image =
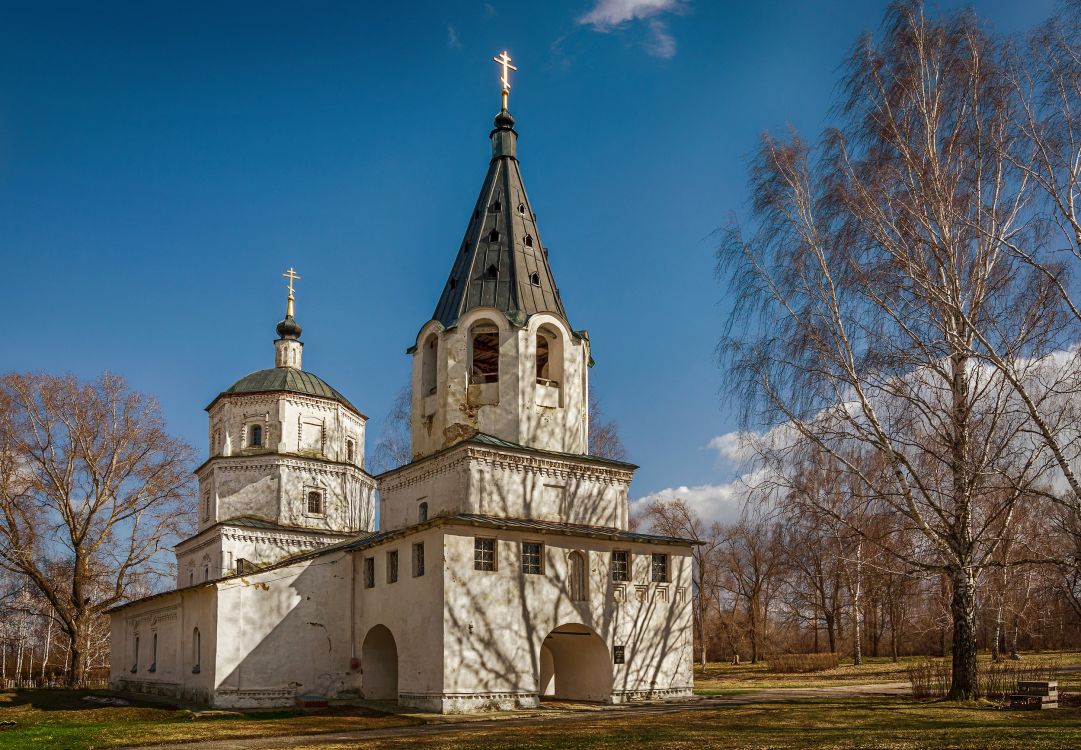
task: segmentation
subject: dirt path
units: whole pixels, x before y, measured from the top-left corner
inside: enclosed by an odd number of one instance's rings
[[[810,698],[833,698],[907,695],[910,689],[907,682],[884,683],[813,688],[773,688],[727,696],[698,697],[687,701],[609,706],[560,704],[530,712],[508,712],[497,714],[458,716],[424,715],[424,724],[395,728],[272,737],[266,737],[138,746],[142,750],[269,750],[275,748],[294,748],[335,743],[361,742],[365,740],[419,736],[451,735],[458,732],[505,727],[527,727],[553,722],[569,722],[681,712],[755,703],[781,702]]]

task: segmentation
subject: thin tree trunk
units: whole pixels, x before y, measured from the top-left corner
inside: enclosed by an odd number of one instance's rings
[[[976,589],[975,577],[971,569],[963,568],[955,571],[953,575],[953,594],[951,604],[951,609],[953,624],[952,680],[947,698],[954,700],[972,700],[978,698],[978,681],[976,635],[975,597]]]

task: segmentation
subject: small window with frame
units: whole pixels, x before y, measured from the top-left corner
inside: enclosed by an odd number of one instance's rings
[[[249,429],[249,447],[262,447],[263,443],[263,429],[261,425],[252,425]]]
[[[669,581],[669,555],[664,553],[652,553],[651,558],[651,582],[664,583]]]
[[[322,492],[318,490],[309,490],[306,495],[306,511],[308,515],[323,515],[325,511],[324,497]]]
[[[631,562],[630,552],[625,550],[615,550],[612,552],[611,573],[611,577],[614,582],[630,582]]]
[[[524,574],[537,575],[543,574],[544,570],[544,543],[524,541],[522,544],[522,571]]]
[[[492,538],[481,538],[479,537],[475,539],[474,559],[474,569],[480,571],[495,571],[497,562],[496,553],[496,540]]]

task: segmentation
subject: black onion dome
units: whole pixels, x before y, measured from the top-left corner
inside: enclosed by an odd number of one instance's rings
[[[494,122],[496,128],[508,129],[513,127],[515,123],[515,120],[508,110],[502,110],[495,118]]]
[[[302,328],[292,316],[288,316],[277,324],[276,330],[280,338],[287,339],[295,339],[299,338],[302,332]]]

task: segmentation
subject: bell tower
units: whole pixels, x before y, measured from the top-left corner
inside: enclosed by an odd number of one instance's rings
[[[494,60],[503,66],[502,105],[490,133],[491,157],[481,190],[431,320],[422,327],[413,348],[412,415],[413,459],[426,456],[480,432],[519,446],[584,455],[587,451],[589,338],[586,332],[571,328],[520,172],[515,121],[508,108],[510,58],[505,52]]]

